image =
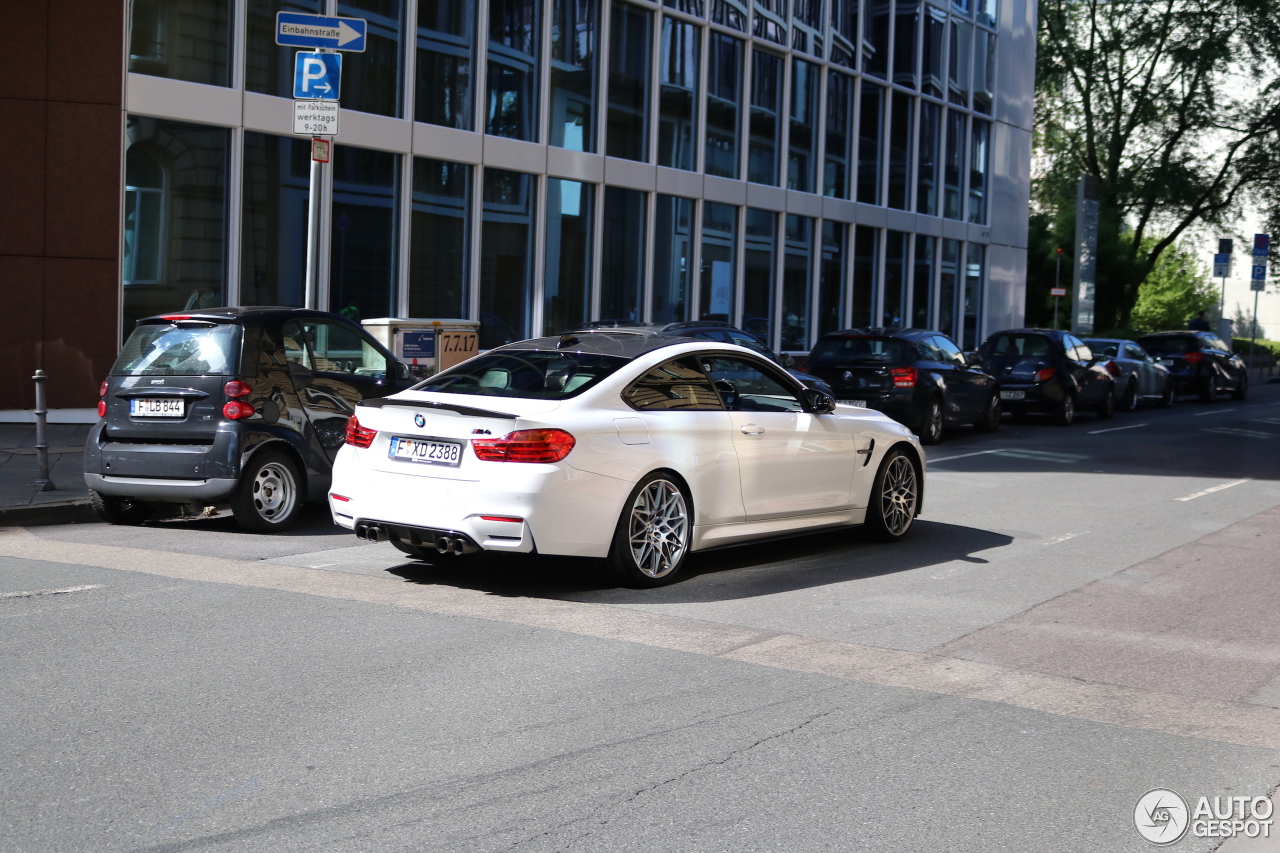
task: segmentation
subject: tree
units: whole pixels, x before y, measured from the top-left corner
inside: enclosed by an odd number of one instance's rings
[[[1194,226],[1228,226],[1248,196],[1280,209],[1280,203],[1262,192],[1280,180],[1280,25],[1273,0],[1040,0],[1037,70],[1035,205],[1062,226],[1067,218],[1060,213],[1075,206],[1075,186],[1081,174],[1095,174],[1101,182],[1096,323],[1099,328],[1129,326],[1141,283],[1165,253]],[[1058,227],[1051,242],[1070,250],[1074,235]]]
[[[1194,253],[1177,244],[1164,250],[1139,288],[1138,297],[1131,316],[1131,326],[1135,331],[1146,332],[1186,328],[1188,321],[1200,311],[1208,311],[1216,307],[1218,302],[1217,290]]]

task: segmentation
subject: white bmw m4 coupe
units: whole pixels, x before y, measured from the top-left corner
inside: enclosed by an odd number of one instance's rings
[[[591,557],[618,583],[639,587],[661,586],[674,580],[691,551],[827,528],[863,525],[877,538],[893,541],[905,536],[922,507],[925,461],[918,440],[907,428],[873,410],[840,405],[821,391],[805,389],[785,371],[743,347],[697,339],[633,334],[612,330],[520,341],[488,351],[391,397],[364,401],[349,419],[345,443],[335,461],[329,501],[335,522],[369,541],[387,541],[416,558],[498,551]]]

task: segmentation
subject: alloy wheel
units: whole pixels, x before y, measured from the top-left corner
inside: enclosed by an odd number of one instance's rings
[[[883,477],[880,498],[882,515],[885,527],[890,534],[896,537],[905,533],[914,519],[918,494],[916,470],[906,456],[898,455],[890,461]]]
[[[683,494],[678,486],[664,479],[655,479],[646,485],[636,497],[631,510],[628,531],[628,538],[633,561],[642,574],[651,578],[662,578],[674,570],[687,548],[689,531],[688,511]]]

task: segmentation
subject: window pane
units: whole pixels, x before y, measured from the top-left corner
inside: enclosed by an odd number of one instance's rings
[[[470,248],[469,213],[471,206],[472,166],[419,157],[413,160],[413,198],[409,277],[409,316],[421,318],[469,318],[470,314],[468,293]]]
[[[605,193],[604,228],[602,247],[602,263],[600,317],[640,322],[643,317],[641,302],[643,296],[644,264],[646,249],[646,192],[607,186]]]
[[[292,97],[294,76],[294,56],[298,48],[275,45],[276,16],[279,11],[321,14],[322,9],[321,0],[247,0],[246,22],[245,86],[248,91],[281,97]],[[137,25],[136,16],[141,4],[135,0],[135,31]]]
[[[791,49],[808,53],[819,58],[823,57],[822,25],[823,0],[793,0],[792,36]]]
[[[826,96],[827,110],[825,133],[826,137],[823,193],[827,196],[844,199],[849,198],[849,179],[853,137],[852,126],[854,111],[854,82],[852,77],[831,70],[828,75]]]
[[[486,133],[527,141],[537,141],[538,70],[541,0],[491,0],[490,7],[487,83]]]
[[[885,101],[885,88],[864,81],[862,87],[859,126],[859,153],[857,201],[877,205],[881,204],[882,157]]]
[[[956,320],[960,307],[957,303],[956,298],[959,292],[958,281],[961,242],[957,240],[943,239],[942,246],[939,298],[939,315],[938,330],[949,338],[956,338]]]
[[[161,0],[134,0],[131,18],[129,72],[218,86],[230,86],[229,64],[230,55],[231,0],[188,0],[178,3]]]
[[[466,0],[419,0],[415,96],[415,120],[422,122],[471,131],[473,120],[473,79],[476,6]]]
[[[989,133],[990,123],[974,119],[972,125],[970,156],[969,203],[968,222],[982,224],[986,222],[986,176],[987,172]]]
[[[666,6],[696,17],[704,17],[704,8],[702,0],[663,0],[663,4]]]
[[[610,65],[606,138],[606,155],[640,161],[648,161],[648,103],[652,29],[652,15],[643,9],[624,3],[613,3],[611,15]]]
[[[866,13],[869,17],[865,25],[862,49],[862,66],[865,73],[884,79],[888,70],[891,0],[867,0],[868,6]]]
[[[126,132],[126,186],[137,188],[126,193],[125,235],[126,267],[132,266],[133,283],[124,287],[123,326],[127,335],[140,317],[167,311],[213,307],[225,304],[226,167],[230,134],[227,129],[129,115]]]
[[[907,316],[906,303],[908,292],[906,285],[907,265],[908,237],[906,233],[889,230],[887,234],[887,243],[885,257],[885,275],[883,308],[880,326],[891,328],[903,327]]]
[[[943,166],[944,193],[943,214],[946,218],[961,220],[961,184],[965,159],[965,118],[963,114],[949,109],[946,114],[946,151]]]
[[[369,23],[364,53],[347,53],[343,60],[341,103],[343,108],[393,117],[401,117],[403,96],[401,67],[402,63],[403,0],[339,0],[337,10],[339,16],[365,18]]]
[[[845,291],[845,247],[848,225],[831,220],[824,220],[822,227],[822,247],[818,301],[818,327],[815,331],[818,336],[844,327]]]
[[[594,185],[552,178],[547,181],[546,241],[543,320],[543,334],[552,335],[583,324],[590,315],[590,286],[592,267],[591,259]]]
[[[855,247],[852,295],[852,307],[851,326],[857,328],[867,328],[875,325],[872,315],[879,267],[879,236],[878,229],[865,226],[855,226]]]
[[[800,351],[809,349],[809,336],[814,243],[814,219],[790,214],[785,217],[786,229],[786,247],[784,261],[783,294],[783,319],[780,349],[784,351]]]
[[[927,6],[924,24],[923,45],[921,59],[921,79],[923,92],[934,97],[942,98],[943,72],[943,50],[947,18],[946,13],[932,6]]]
[[[911,181],[911,161],[915,98],[895,91],[892,95],[892,113],[890,133],[888,206],[900,209],[909,209]]]
[[[832,62],[849,69],[856,70],[856,62],[858,42],[858,22],[859,0],[830,0],[831,15],[830,20],[831,26],[830,33],[831,43],[830,58]]]
[[[690,357],[670,361],[650,371],[638,380],[624,392],[624,399],[632,406],[641,410],[724,410],[724,405],[719,396],[713,388],[710,380],[702,371],[695,358]]]
[[[895,4],[893,78],[894,84],[916,89],[917,83],[917,35],[921,10],[920,0],[896,0]]]
[[[766,52],[757,50],[752,53],[752,70],[748,181],[772,185],[778,185],[778,162],[781,124],[782,88],[782,77],[783,67],[781,58]]]
[[[921,101],[920,132],[918,150],[918,162],[916,212],[928,215],[937,215],[937,177],[941,138],[941,120],[942,108],[934,103]]]
[[[738,39],[713,31],[710,35],[710,54],[708,60],[709,77],[707,90],[705,170],[706,174],[735,179],[738,174],[743,42]]]
[[[974,43],[973,68],[973,110],[990,115],[994,82],[995,35],[978,29]]]
[[[528,337],[529,307],[532,291],[532,277],[535,197],[535,183],[532,175],[486,167],[484,174],[480,283],[480,349],[488,349]]]
[[[752,33],[756,38],[765,39],[779,45],[786,45],[787,0],[755,0],[752,22]]]
[[[913,280],[912,326],[924,329],[932,328],[931,317],[932,313],[933,277],[936,238],[917,234],[915,242],[915,264]]]
[[[770,347],[774,347],[775,315],[775,287],[777,231],[777,213],[748,207],[746,214],[746,228],[744,252],[743,301],[742,328],[764,339]]]
[[[243,217],[242,227],[240,301],[243,305],[281,305],[299,307],[304,305],[310,162],[310,145],[307,139],[274,136],[247,131],[244,136]]]
[[[596,77],[599,0],[554,0],[551,42],[551,111],[550,144],[571,150],[595,152],[595,127]]]
[[[948,96],[949,102],[963,107],[968,106],[972,72],[972,59],[973,25],[965,21],[953,19],[950,26],[950,42]]]
[[[816,108],[816,103],[819,93],[817,66],[803,60],[793,59],[792,67],[788,161],[788,188],[805,192],[814,192]]]
[[[963,304],[963,320],[964,324],[962,348],[967,351],[976,350],[982,339],[980,316],[983,300],[984,264],[985,247],[981,244],[969,243],[967,247],[966,276]]]
[[[659,142],[658,165],[694,171],[696,158],[694,129],[695,108],[700,62],[701,28],[669,18],[664,17],[661,49]]]
[[[680,322],[689,320],[689,292],[692,257],[693,200],[659,194],[656,198],[653,286],[651,313],[652,323]]]
[[[996,26],[997,12],[997,0],[977,0],[977,13],[979,22],[985,25],[993,28]]]
[[[701,300],[701,319],[732,321],[734,301],[735,263],[737,234],[736,227],[737,207],[705,201],[703,211],[701,274],[700,296]]]
[[[744,4],[736,0],[712,0],[712,16],[715,23],[746,33],[747,12]]]
[[[397,228],[399,156],[390,153],[336,144],[333,157],[333,199],[330,241],[330,309],[358,322],[364,319],[395,315],[394,286],[396,275],[396,240]]]

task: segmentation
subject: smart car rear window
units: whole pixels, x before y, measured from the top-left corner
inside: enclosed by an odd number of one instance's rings
[[[1172,335],[1155,337],[1142,338],[1138,341],[1147,353],[1155,357],[1179,356],[1191,351],[1196,351],[1200,349],[1199,340],[1193,335]]]
[[[436,375],[415,386],[414,390],[471,395],[556,400],[569,399],[587,390],[628,363],[628,358],[590,353],[532,351],[503,351],[480,356]]]
[[[235,324],[156,325],[137,326],[126,342],[111,372],[112,376],[194,376],[235,374],[238,369],[242,328]]]
[[[838,337],[825,337],[818,340],[810,353],[809,360],[810,365],[825,365],[861,362],[884,363],[901,363],[915,360],[908,343],[895,338],[860,335],[851,335]]]

